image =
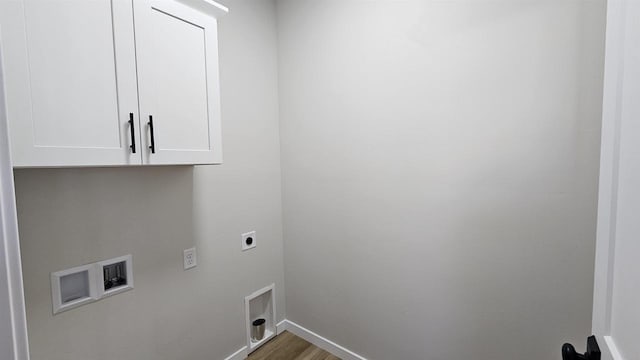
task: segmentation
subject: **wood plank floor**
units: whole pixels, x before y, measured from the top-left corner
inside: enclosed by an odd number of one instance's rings
[[[286,330],[265,344],[249,356],[247,360],[340,360],[339,358],[294,335]]]

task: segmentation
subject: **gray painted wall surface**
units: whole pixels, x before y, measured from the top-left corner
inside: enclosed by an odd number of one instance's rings
[[[271,283],[276,282],[278,319],[284,319],[283,263],[279,150],[275,4],[271,1],[237,1],[228,2],[234,12],[220,21],[220,39],[224,161],[222,166],[94,169],[20,170],[16,173],[17,194],[32,360],[182,360],[223,359],[246,344],[244,321],[244,296]],[[52,317],[49,272],[129,253],[133,254],[135,289]],[[259,243],[255,250],[241,253],[240,233],[257,230]],[[182,270],[182,250],[197,246],[198,267],[187,271]]]
[[[560,347],[565,340],[582,346],[590,332],[603,62],[605,1],[434,1],[278,0],[279,64],[287,318],[370,359],[443,360],[535,360],[560,358]]]

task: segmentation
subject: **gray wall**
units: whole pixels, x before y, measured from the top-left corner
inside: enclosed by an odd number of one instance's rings
[[[233,12],[220,21],[220,39],[223,129],[225,163],[221,166],[92,169],[22,170],[15,172],[32,360],[187,360],[222,359],[245,345],[244,296],[272,282],[276,282],[278,319],[284,319],[283,262],[279,149],[275,4],[271,1],[228,1]],[[133,254],[135,290],[52,316],[49,276],[50,272],[129,253]],[[182,270],[182,249],[197,246],[199,266],[189,271]],[[242,253],[240,249],[240,233],[257,230],[259,243],[255,250]]]
[[[278,0],[279,64],[287,318],[373,360],[400,359],[459,360],[560,359],[560,345],[566,340],[582,345],[590,331],[591,315],[605,9],[605,1],[511,1]]]

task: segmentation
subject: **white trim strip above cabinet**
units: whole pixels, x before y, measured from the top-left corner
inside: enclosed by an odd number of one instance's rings
[[[209,0],[179,0],[183,3],[187,5],[203,12],[206,14],[211,15],[217,18],[228,14],[230,10],[226,5],[217,1]]]
[[[5,55],[8,114],[14,167],[57,167],[191,164],[218,164],[222,162],[220,96],[218,66],[217,23],[214,17],[175,0],[22,0],[18,1],[0,1],[0,18],[6,50]],[[156,152],[151,150],[150,115],[153,119]]]

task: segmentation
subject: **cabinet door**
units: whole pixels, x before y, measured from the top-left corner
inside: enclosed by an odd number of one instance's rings
[[[220,163],[222,159],[220,128],[220,109],[218,73],[217,24],[214,18],[180,3],[168,0],[135,0],[134,5],[140,109],[144,146],[143,159],[145,164],[207,164]]]
[[[0,22],[5,50],[5,61],[8,113],[14,162],[17,167],[93,166],[141,164],[141,151],[134,154],[130,146],[136,138],[131,136],[132,129],[139,137],[136,79],[132,0],[0,0]],[[129,123],[131,113],[135,121]]]

